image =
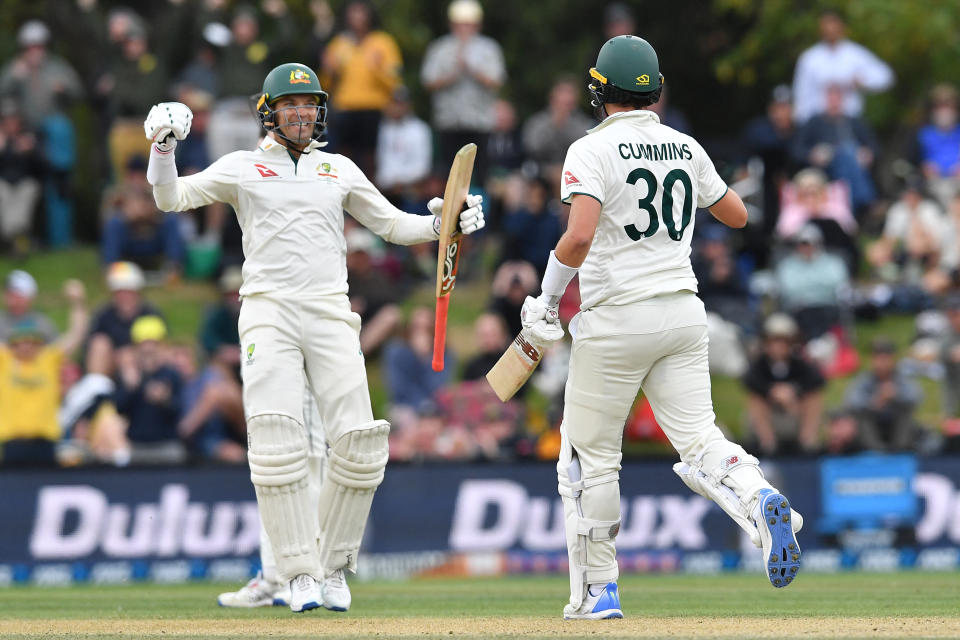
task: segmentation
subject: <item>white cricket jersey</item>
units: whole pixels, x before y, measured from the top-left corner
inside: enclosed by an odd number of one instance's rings
[[[295,164],[285,147],[268,136],[255,151],[238,151],[223,156],[201,172],[153,187],[157,206],[166,211],[185,211],[219,201],[230,204],[235,210],[242,232],[242,246],[244,254],[242,295],[265,293],[315,296],[347,293],[346,246],[344,235],[344,210],[372,231],[392,242],[410,244],[436,239],[431,216],[419,216],[405,213],[392,206],[350,159],[321,151],[320,144],[313,141]]]
[[[696,207],[710,207],[725,195],[727,187],[704,150],[693,138],[661,124],[656,114],[645,109],[613,114],[570,146],[565,160],[561,185],[561,199],[568,204],[576,193],[592,197],[603,205],[591,248],[578,273],[583,310],[599,305],[627,304],[660,295],[686,290],[697,292],[697,284],[690,261],[691,241]]]

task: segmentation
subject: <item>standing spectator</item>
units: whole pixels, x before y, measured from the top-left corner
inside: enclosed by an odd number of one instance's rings
[[[505,237],[504,259],[525,261],[533,265],[541,276],[544,273],[551,248],[556,244],[562,233],[560,217],[549,197],[551,190],[548,182],[539,176],[527,180],[523,205],[519,209],[506,211],[502,225]]]
[[[148,272],[154,272],[164,280],[176,278],[182,270],[186,251],[184,239],[181,235],[179,222],[175,214],[161,212],[157,209],[150,191],[142,187],[129,186],[124,191],[119,214],[106,222],[102,238],[101,255],[103,263],[108,265],[121,261],[133,262]]]
[[[416,186],[430,173],[432,158],[432,136],[429,125],[412,113],[409,90],[405,87],[397,87],[391,100],[384,111],[384,119],[380,126],[377,144],[377,160],[376,185],[399,209],[412,210],[412,201],[416,200]]]
[[[309,10],[314,20],[307,44],[307,58],[312,64],[321,63],[316,66],[322,66],[322,56],[334,34],[335,22],[335,15],[327,0],[309,0]]]
[[[579,109],[580,95],[580,85],[572,78],[561,78],[554,83],[549,95],[547,107],[531,116],[523,125],[523,142],[528,157],[540,163],[542,172],[552,175],[560,171],[568,148],[574,141],[584,136],[594,123],[592,119],[583,114]]]
[[[64,295],[70,307],[68,331],[60,338],[47,346],[43,331],[33,318],[25,317],[12,327],[6,338],[6,343],[0,346],[0,466],[6,467],[20,464],[53,465],[56,461],[54,445],[62,437],[57,415],[61,396],[60,369],[65,359],[70,357],[82,342],[88,320],[84,289],[80,281],[72,280],[64,284]]]
[[[849,275],[842,259],[822,250],[823,238],[818,228],[808,224],[796,235],[792,252],[781,260],[776,269],[775,275],[781,307],[794,318],[802,329],[805,339],[809,340],[821,336],[839,323],[841,316],[841,301],[850,283]]]
[[[440,162],[448,167],[456,153],[465,143],[473,142],[479,146],[474,171],[474,183],[484,184],[486,176],[487,141],[494,124],[494,104],[499,89],[507,77],[501,47],[495,40],[480,34],[483,11],[477,0],[455,0],[449,5],[448,12],[451,32],[430,44],[425,55],[420,77],[426,89],[433,94],[433,125],[438,134]]]
[[[799,164],[809,164],[825,170],[832,180],[842,180],[848,185],[852,209],[859,214],[865,211],[875,200],[875,189],[869,172],[877,151],[877,142],[871,130],[859,117],[846,114],[843,109],[844,89],[837,85],[831,85],[827,87],[825,111],[809,118],[798,130],[794,143],[794,156]]]
[[[826,381],[816,367],[802,358],[796,351],[798,328],[796,322],[786,314],[772,314],[764,323],[763,350],[751,363],[742,381],[748,392],[747,405],[750,429],[756,445],[766,455],[804,452],[813,454],[819,447],[819,431],[823,410],[823,390]]]
[[[344,16],[346,29],[331,40],[323,55],[323,84],[330,94],[333,114],[331,119],[336,130],[335,144],[337,152],[353,159],[365,174],[373,175],[375,155],[382,111],[390,102],[393,91],[399,86],[402,61],[400,50],[392,36],[378,28],[377,19],[373,6],[366,0],[353,0],[346,5]]]
[[[86,349],[86,368],[90,373],[111,376],[117,365],[117,360],[123,351],[128,350],[131,344],[131,328],[134,321],[143,316],[149,315],[160,316],[159,311],[149,303],[143,300],[140,292],[146,283],[142,270],[135,264],[128,262],[118,262],[110,265],[107,270],[106,283],[111,295],[110,302],[99,309],[93,320]]]
[[[144,464],[173,464],[183,462],[186,457],[185,447],[178,437],[177,426],[180,417],[182,380],[178,372],[166,362],[165,344],[166,327],[158,316],[144,316],[137,319],[131,327],[131,339],[134,349],[121,352],[118,364],[118,382],[115,396],[116,408],[128,424],[126,434],[132,448],[130,462]]]
[[[40,186],[44,171],[44,166],[37,139],[33,132],[27,129],[16,104],[12,99],[4,99],[0,104],[0,242],[11,247],[15,255],[23,256],[28,253],[31,242],[31,227],[40,192]]]
[[[922,431],[914,418],[915,410],[923,396],[918,386],[897,369],[896,346],[889,339],[877,338],[872,344],[869,370],[861,374],[852,381],[846,390],[844,406],[857,415],[865,446],[872,450],[889,451],[904,451],[918,449]]]
[[[895,79],[891,68],[865,47],[846,39],[846,26],[842,17],[834,10],[826,10],[819,15],[820,42],[805,50],[798,59],[793,80],[794,110],[794,119],[801,124],[825,110],[827,101],[826,94],[829,86],[837,85],[843,89],[843,113],[857,118],[863,111],[862,91],[879,92],[891,87]]]
[[[960,122],[958,122],[958,93],[953,85],[943,83],[935,86],[930,93],[930,107],[928,121],[917,133],[917,162],[920,167],[931,191],[945,209],[949,208],[953,196],[960,187]]]
[[[474,340],[479,352],[466,362],[462,377],[464,381],[482,380],[500,358],[511,341],[511,336],[508,335],[506,325],[502,318],[493,313],[485,312],[474,321]],[[527,388],[523,387],[520,392]]]
[[[32,309],[32,304],[38,292],[38,287],[36,281],[27,271],[15,270],[9,273],[5,279],[4,296],[4,309],[0,311],[0,342],[6,342],[14,326],[23,323],[28,323],[35,327],[46,343],[54,341],[58,335],[58,331],[46,315]]]
[[[949,325],[949,333],[944,340],[941,350],[940,359],[944,369],[944,375],[942,385],[942,394],[944,413],[948,419],[952,419],[956,422],[960,417],[960,293],[953,293],[945,299],[944,307]]]
[[[490,177],[499,177],[519,169],[524,159],[523,145],[520,133],[517,128],[516,110],[508,100],[499,99],[494,102],[494,125],[488,140],[488,150],[487,154]]]

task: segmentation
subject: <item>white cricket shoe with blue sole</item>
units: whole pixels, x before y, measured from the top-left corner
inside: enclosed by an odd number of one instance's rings
[[[290,581],[290,599],[289,604],[292,611],[296,613],[300,613],[321,607],[323,603],[321,589],[321,584],[312,576],[308,574],[300,574]]]
[[[272,606],[276,604],[276,592],[283,589],[283,584],[264,579],[259,571],[247,584],[237,591],[223,593],[218,596],[217,600],[218,606],[230,608],[252,608]]]
[[[792,583],[800,568],[801,551],[795,535],[795,530],[799,530],[801,521],[793,522],[801,516],[792,511],[788,499],[784,496],[771,489],[764,489],[758,495],[758,503],[753,517],[760,537],[767,577],[773,586],[779,588],[785,587]]]
[[[343,569],[337,569],[332,572],[324,579],[322,587],[323,601],[323,606],[329,610],[339,612],[344,612],[348,610],[351,604],[352,599],[350,591],[346,581]]]
[[[623,618],[617,584],[612,582],[604,586],[600,592],[594,596],[588,588],[587,595],[579,608],[575,609],[570,603],[564,607],[564,620],[583,619],[589,620]]]
[[[288,606],[292,600],[290,583],[284,583],[279,585],[277,589],[273,594],[273,606]]]

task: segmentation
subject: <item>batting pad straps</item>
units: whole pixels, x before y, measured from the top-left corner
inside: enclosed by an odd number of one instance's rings
[[[578,272],[578,268],[567,266],[560,262],[555,255],[555,251],[551,250],[548,262],[541,287],[543,297],[548,306],[554,307],[558,304],[564,293],[569,283]]]
[[[155,144],[152,145],[147,169],[147,179],[150,185],[161,185],[175,182],[178,177],[173,150],[165,151],[160,151]]]

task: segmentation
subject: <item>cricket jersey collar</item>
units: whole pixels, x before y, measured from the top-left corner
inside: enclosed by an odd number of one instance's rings
[[[637,109],[629,111],[616,113],[607,117],[600,123],[587,131],[588,134],[596,132],[615,122],[627,120],[635,120],[639,123],[660,123],[658,115],[652,111],[643,109]]]
[[[278,142],[269,134],[263,138],[257,150],[268,153],[287,153],[286,147]],[[306,154],[315,149],[321,148],[327,145],[327,141],[319,142],[312,140],[305,148],[303,153]]]

